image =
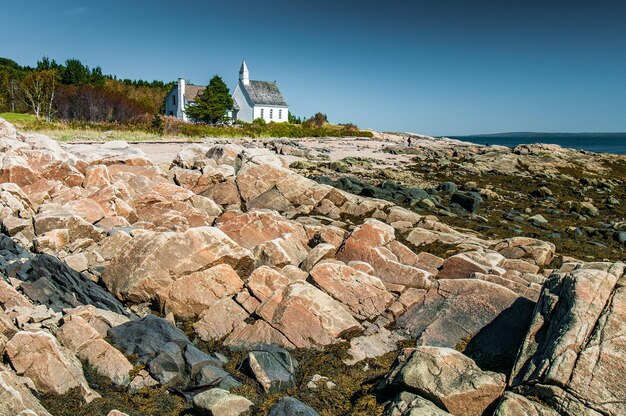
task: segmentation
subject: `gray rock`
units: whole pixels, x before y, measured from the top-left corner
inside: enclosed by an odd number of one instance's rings
[[[244,397],[232,394],[225,390],[217,388],[216,388],[197,394],[193,399],[193,404],[196,411],[201,415],[214,416],[237,416],[247,411],[252,407],[253,403]]]
[[[453,182],[442,182],[444,183],[440,183],[436,190],[449,193],[454,193],[458,191],[458,189],[457,185]]]
[[[383,416],[450,416],[451,414],[441,409],[431,402],[419,396],[409,392],[402,392],[391,402],[386,407]]]
[[[320,416],[314,409],[295,398],[291,397],[281,397],[277,402],[270,410],[267,416]]]
[[[626,374],[626,346],[623,341],[623,335],[626,331],[626,281],[624,275],[626,267],[623,263],[583,263],[572,270],[571,265],[565,264],[562,271],[554,274],[546,281],[536,307],[525,339],[512,372],[510,383],[516,393],[537,397],[560,413],[568,415],[626,415],[626,390],[623,385]]]
[[[20,288],[31,300],[47,306],[57,312],[82,305],[93,305],[100,309],[108,310],[128,316],[128,314],[121,303],[114,298],[111,294],[81,273],[77,272],[55,257],[45,254],[31,254],[20,247],[11,239],[4,235],[0,234],[0,272],[8,277],[16,277],[23,281]]]
[[[292,358],[287,350],[277,347],[268,345],[264,345],[256,348],[249,352],[248,356],[243,364],[243,368],[248,372],[259,382],[266,393],[274,393],[295,387],[298,364],[296,360]]]
[[[458,192],[452,194],[450,202],[452,204],[457,204],[467,211],[474,213],[478,211],[482,202],[482,197],[478,194],[473,192],[466,195]]]
[[[168,342],[162,346],[157,355],[148,362],[147,368],[151,375],[164,386],[176,386],[186,383],[186,373],[185,371],[186,365],[181,346],[175,342]]]
[[[559,413],[552,409],[536,401],[532,401],[523,396],[508,391],[505,392],[496,409],[493,416],[559,416]]]
[[[406,349],[402,352],[385,378],[384,386],[393,389],[410,390],[431,401],[441,408],[453,414],[481,416],[492,404],[498,400],[505,388],[505,376],[502,374],[480,370],[471,359],[457,351],[449,348],[431,347],[418,347],[414,349]]]
[[[179,329],[173,326],[164,319],[153,315],[148,315],[140,319],[128,322],[110,329],[109,328],[108,335],[112,344],[126,355],[136,354],[140,362],[145,362],[148,358],[157,354],[166,343],[173,341],[179,341],[186,345],[189,341],[185,334]]]

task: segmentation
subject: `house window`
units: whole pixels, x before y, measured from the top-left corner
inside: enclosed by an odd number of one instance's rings
[[[264,118],[264,109],[261,109],[260,112],[260,118]]]
[[[176,97],[174,94],[172,97],[172,104],[175,105],[176,105]]]
[[[282,109],[279,109],[278,118],[279,120],[282,119]]]
[[[272,119],[273,117],[273,109],[270,109],[270,113],[269,118]]]

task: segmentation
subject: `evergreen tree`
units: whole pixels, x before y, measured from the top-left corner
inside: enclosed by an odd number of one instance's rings
[[[233,100],[226,85],[220,77],[216,75],[210,81],[209,85],[197,96],[195,103],[187,108],[186,113],[191,118],[209,123],[214,123],[228,120],[227,111],[233,108]]]
[[[67,59],[65,65],[65,66],[61,74],[61,80],[63,84],[68,85],[83,85],[89,83],[91,74],[89,68],[81,63],[81,61],[77,59]]]

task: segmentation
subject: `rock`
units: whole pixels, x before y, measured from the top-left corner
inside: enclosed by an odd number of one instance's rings
[[[242,364],[242,368],[254,377],[266,393],[274,393],[290,389],[296,386],[296,375],[298,368],[298,362],[292,358],[287,350],[273,346],[268,345],[255,348],[249,352],[247,358]]]
[[[91,223],[87,221],[75,210],[65,205],[54,204],[50,203],[41,206],[34,218],[35,234],[41,235],[52,230],[59,229],[67,229],[69,234],[70,242],[82,238],[89,238],[95,241],[99,241],[102,237],[100,233]],[[88,214],[92,216],[97,214]]]
[[[437,278],[440,279],[463,279],[470,278],[472,274],[477,273],[490,274],[492,271],[491,265],[485,263],[485,261],[481,262],[476,259],[471,257],[466,253],[461,253],[450,257],[444,261],[442,270],[438,273]]]
[[[264,265],[282,268],[288,265],[298,266],[307,258],[307,250],[305,245],[299,237],[293,234],[287,234],[283,237],[277,238],[273,240],[264,242],[256,246],[253,253],[256,259],[255,266],[258,267]]]
[[[225,298],[215,302],[202,313],[200,319],[193,324],[193,329],[200,339],[207,342],[220,339],[232,333],[241,326],[245,325],[244,320],[248,318],[249,314],[231,298]]]
[[[506,390],[494,413],[494,416],[559,416],[560,414],[554,410],[536,401],[530,400],[525,397]]]
[[[333,258],[337,249],[334,245],[326,243],[322,243],[315,246],[307,255],[306,259],[302,263],[301,268],[307,272],[311,270],[315,265],[321,261],[326,259]]]
[[[474,213],[478,211],[482,202],[482,198],[477,194],[473,192],[467,195],[457,192],[452,194],[450,201],[451,204],[457,204],[467,211]]]
[[[455,415],[482,415],[491,405],[495,403],[503,392],[505,387],[505,376],[494,372],[483,371],[469,358],[457,351],[447,348],[422,346],[414,349],[406,349],[400,355],[385,380],[386,386],[402,389],[408,389],[431,401],[441,408]]]
[[[194,409],[202,415],[213,416],[237,416],[246,412],[252,407],[253,403],[244,397],[232,394],[225,390],[216,388],[197,394],[193,399]]]
[[[560,413],[569,414],[594,414],[617,415],[626,413],[626,392],[623,381],[626,376],[626,368],[623,358],[626,351],[624,343],[620,339],[626,328],[626,287],[624,283],[624,273],[626,266],[622,263],[587,263],[578,266],[572,270],[553,274],[545,283],[526,336],[513,369],[510,383],[518,393],[535,396],[547,403]]]
[[[457,185],[453,182],[443,182],[438,185],[437,190],[444,192],[451,193],[456,193],[458,189]]]
[[[580,214],[587,216],[591,216],[594,217],[599,215],[599,210],[590,202],[580,202],[579,206],[579,210]]]
[[[542,215],[538,214],[528,218],[527,221],[531,223],[533,225],[537,227],[542,227],[547,225],[549,221],[545,219]]]
[[[109,416],[128,416],[127,414],[122,412],[115,409],[113,410],[112,410],[106,415]]]
[[[87,305],[89,306],[80,306],[76,308],[68,309],[64,309],[65,319],[70,319],[75,316],[81,317],[86,322],[94,329],[98,332],[99,335],[103,338],[107,336],[108,329],[129,322],[129,317],[106,310],[100,309],[93,306]]]
[[[495,369],[499,371],[508,371],[512,366],[530,320],[534,304],[528,300],[501,286],[488,282],[472,279],[454,279],[452,280],[438,280],[438,287],[427,292],[415,293],[415,299],[410,302],[414,304],[397,322],[398,326],[406,330],[416,339],[417,345],[425,345],[464,349],[468,344],[472,344],[472,357],[483,368]]]
[[[272,268],[267,266],[261,266],[253,271],[246,283],[247,286],[251,294],[255,296],[259,301],[264,302],[276,293],[281,291],[288,287],[292,282],[288,277]]]
[[[383,416],[449,416],[451,414],[439,408],[432,402],[412,393],[406,392],[402,392],[391,402],[386,405]]]
[[[512,238],[506,239],[496,244],[493,249],[509,259],[526,259],[540,266],[548,265],[554,257],[555,253],[555,246],[551,243],[526,237],[514,237]]]
[[[83,387],[87,392],[91,392],[83,374],[82,366],[79,360],[68,350],[59,345],[58,341],[50,334],[44,331],[30,332],[20,331],[6,344],[6,354],[12,366],[18,375],[30,378],[40,392],[61,395],[76,387]]]
[[[276,292],[257,309],[257,314],[287,338],[294,345],[299,348],[327,345],[336,342],[343,333],[361,328],[360,324],[339,303],[323,292],[306,282],[295,282],[282,291]]]
[[[320,416],[314,409],[295,398],[287,396],[288,397],[281,397],[276,403],[269,411],[268,416]]]
[[[338,386],[334,383],[335,382],[330,381],[328,377],[322,376],[318,374],[314,374],[311,379],[307,384],[307,388],[313,390],[314,390],[318,389],[320,385],[322,385],[326,387],[326,389],[330,390]]]
[[[109,310],[124,315],[128,315],[123,306],[109,293],[84,275],[73,270],[56,258],[45,254],[31,255],[22,252],[18,258],[27,258],[28,260],[12,267],[10,272],[0,264],[0,270],[7,275],[16,277],[23,281],[20,286],[24,294],[34,301],[48,306],[57,312],[64,309],[84,305],[93,305],[101,309]],[[7,261],[16,258],[15,251],[11,254],[10,250],[0,250],[0,257]],[[0,247],[16,246],[8,237],[0,235]]]
[[[238,245],[216,227],[198,227],[179,233],[168,232],[164,233],[148,232],[138,235],[113,257],[102,278],[108,289],[119,298],[136,302],[148,301],[156,298],[158,293],[171,285],[178,277],[221,264],[229,265],[242,277],[248,276],[252,268],[253,262],[251,253]]]
[[[392,332],[384,328],[380,328],[375,333],[357,337],[350,339],[350,347],[347,351],[351,358],[343,360],[346,365],[353,365],[367,358],[375,358],[396,350],[398,341],[405,339],[405,337],[400,335],[396,332]]]
[[[268,242],[283,237],[288,234],[291,234],[304,245],[307,241],[306,233],[302,224],[287,220],[275,212],[266,210],[259,210],[237,215],[225,215],[219,218],[216,225],[227,235],[240,245],[245,248],[252,250],[261,243]]]
[[[347,263],[351,261],[363,261],[368,263],[375,269],[375,275],[385,283],[390,283],[409,287],[428,288],[432,284],[429,272],[401,263],[398,258],[386,245],[394,241],[394,228],[375,219],[369,219],[355,229],[337,254],[337,259]]]
[[[211,268],[186,275],[175,281],[166,289],[159,294],[160,303],[166,312],[172,312],[178,319],[191,319],[195,318],[217,301],[235,294],[243,288],[244,283],[230,266],[226,264],[221,264]]]
[[[384,312],[394,299],[392,295],[386,290],[384,285],[378,278],[354,269],[344,264],[331,262],[318,263],[309,273],[315,284],[340,302],[348,307],[354,316],[358,319],[373,319]]]
[[[144,362],[151,356],[155,355],[161,348],[165,344],[172,341],[187,343],[188,339],[182,331],[170,324],[162,318],[157,317],[153,315],[146,315],[145,317],[111,328],[108,332],[110,342],[127,356],[129,355],[136,354],[140,362]]]
[[[51,416],[26,386],[20,382],[17,376],[11,370],[0,364],[0,414],[10,416],[10,415],[31,416]]]
[[[296,346],[291,342],[280,332],[274,328],[264,320],[257,320],[252,324],[246,324],[235,328],[231,334],[224,340],[224,345],[241,349],[244,348],[251,348],[260,344],[273,345],[292,349]]]
[[[134,367],[123,354],[114,348],[93,328],[80,316],[76,315],[67,320],[57,333],[57,338],[62,345],[72,351],[81,359],[87,362],[101,375],[106,377],[117,385],[127,385],[130,381],[129,373]]]

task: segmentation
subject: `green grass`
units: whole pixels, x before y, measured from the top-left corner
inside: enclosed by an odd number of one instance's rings
[[[38,122],[35,116],[30,114],[12,113],[8,112],[6,113],[0,113],[0,117],[15,125],[18,125],[23,123],[27,123]]]
[[[77,121],[63,122],[59,121],[47,122],[38,120],[32,115],[26,114],[4,113],[0,115],[21,131],[42,133],[60,141],[107,141],[114,140],[137,141],[169,141],[173,140],[192,141],[199,141],[203,138],[239,138],[243,137],[260,138],[275,138],[332,137],[372,137],[372,132],[359,130],[353,127],[327,124],[322,127],[315,127],[285,123],[269,123],[265,125],[249,124],[244,124],[240,126],[216,126],[187,123],[166,117],[163,123],[163,132],[159,133],[152,129],[149,122],[137,124],[127,124],[111,122],[85,122]]]

